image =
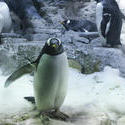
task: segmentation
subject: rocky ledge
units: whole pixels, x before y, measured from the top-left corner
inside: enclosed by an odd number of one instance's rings
[[[105,66],[111,66],[111,67],[119,69],[123,77],[124,75],[125,77],[125,55],[124,51],[121,50],[123,49],[113,48],[107,48],[103,47],[103,41],[98,37],[90,41],[86,38],[81,36],[85,35],[85,34],[80,32],[68,31],[67,33],[58,36],[63,42],[63,43],[69,59],[74,61],[71,62],[75,62],[75,61],[80,65],[81,69],[80,69],[82,73],[89,74],[94,72],[98,72],[103,70]],[[28,63],[28,58],[32,61],[36,59],[43,46],[45,42],[45,40],[37,41],[28,41],[28,40],[24,38],[20,38],[19,35],[14,35],[12,34],[7,37],[7,33],[2,35],[6,37],[3,38],[3,43],[0,47],[1,59],[0,64],[1,62],[1,67],[4,67],[6,69],[11,63],[10,69],[14,69],[25,63]],[[5,64],[8,63],[9,61],[9,64]],[[6,57],[6,58],[3,57],[7,56]],[[14,65],[13,63],[14,61]]]

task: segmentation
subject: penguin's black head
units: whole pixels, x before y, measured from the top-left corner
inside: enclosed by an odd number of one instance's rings
[[[45,53],[49,55],[54,55],[52,56],[57,55],[63,53],[64,51],[62,44],[62,43],[59,39],[55,38],[51,38],[46,41],[48,42],[46,42],[44,47],[43,48],[43,53]]]
[[[71,20],[66,20],[62,22],[62,24],[69,25],[71,22]]]
[[[65,27],[66,30],[71,30],[78,31],[79,27],[80,27],[79,22],[79,20],[75,20],[71,19],[72,20],[67,19],[69,20],[66,20],[60,23]]]
[[[102,1],[103,0],[94,0],[98,3]]]
[[[71,26],[70,27],[71,21],[72,20],[65,20],[60,23],[66,28],[64,29],[69,30]]]

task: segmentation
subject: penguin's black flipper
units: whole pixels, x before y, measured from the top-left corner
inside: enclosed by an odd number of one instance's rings
[[[33,104],[35,104],[35,98],[31,96],[27,97],[24,97],[24,99],[25,99]]]
[[[13,82],[17,79],[24,75],[32,72],[33,70],[34,72],[35,67],[35,63],[33,63],[25,65],[14,72],[12,73],[6,81],[4,87],[7,87]]]
[[[111,14],[107,13],[103,13],[103,18],[101,24],[101,32],[104,38],[105,38],[106,35],[107,25],[109,22],[111,18]]]

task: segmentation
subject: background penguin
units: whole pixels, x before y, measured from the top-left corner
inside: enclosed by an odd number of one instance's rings
[[[103,37],[106,41],[108,47],[118,47],[116,46],[121,45],[120,38],[121,31],[122,27],[122,17],[121,12],[116,1],[114,0],[95,0],[97,1],[96,14],[96,20],[97,28],[101,37]]]
[[[0,13],[1,19],[0,17],[1,20],[0,21],[3,23],[1,24],[0,22],[0,32],[10,32],[12,28],[12,22],[9,9],[6,3],[4,2],[0,2]]]
[[[67,31],[70,30],[84,32],[97,32],[97,29],[96,24],[95,24],[92,22],[88,20],[66,20],[60,23],[65,27],[65,28]]]
[[[0,2],[0,34],[2,32],[6,33],[4,32],[10,32],[12,28],[12,22],[9,9],[6,3],[4,2]]]
[[[35,70],[34,79],[34,86],[35,99],[34,101],[34,97],[25,97],[25,99],[26,99],[33,102],[34,103],[36,103],[37,108],[41,113],[48,112],[48,115],[51,117],[57,118],[65,120],[68,116],[60,112],[59,110],[65,98],[67,92],[68,72],[68,62],[66,54],[64,51],[61,41],[55,38],[51,38],[53,39],[49,39],[45,44],[40,54],[36,60],[30,64],[28,64],[22,67],[18,70],[13,73],[12,74],[7,80],[5,83],[5,87],[9,86],[13,81],[25,74],[28,73],[33,72],[31,71]]]

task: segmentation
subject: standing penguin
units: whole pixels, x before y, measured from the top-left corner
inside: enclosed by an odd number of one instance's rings
[[[100,35],[100,36],[104,38],[106,42],[106,46],[109,47],[117,47],[121,46],[120,37],[122,26],[122,15],[117,3],[115,0],[96,0],[97,4],[96,11],[96,22],[98,31]]]
[[[60,112],[59,110],[65,98],[67,92],[68,72],[68,62],[66,54],[64,51],[62,44],[60,40],[56,38],[50,38],[45,44],[40,54],[36,60],[30,64],[28,64],[22,67],[18,70],[13,73],[12,74],[6,81],[5,83],[5,87],[7,87],[15,80],[23,75],[27,73],[31,73],[34,69],[34,88],[35,98],[33,97],[24,97],[29,101],[31,101],[36,104],[37,109],[42,113],[48,112],[49,116],[65,120],[68,116]]]

